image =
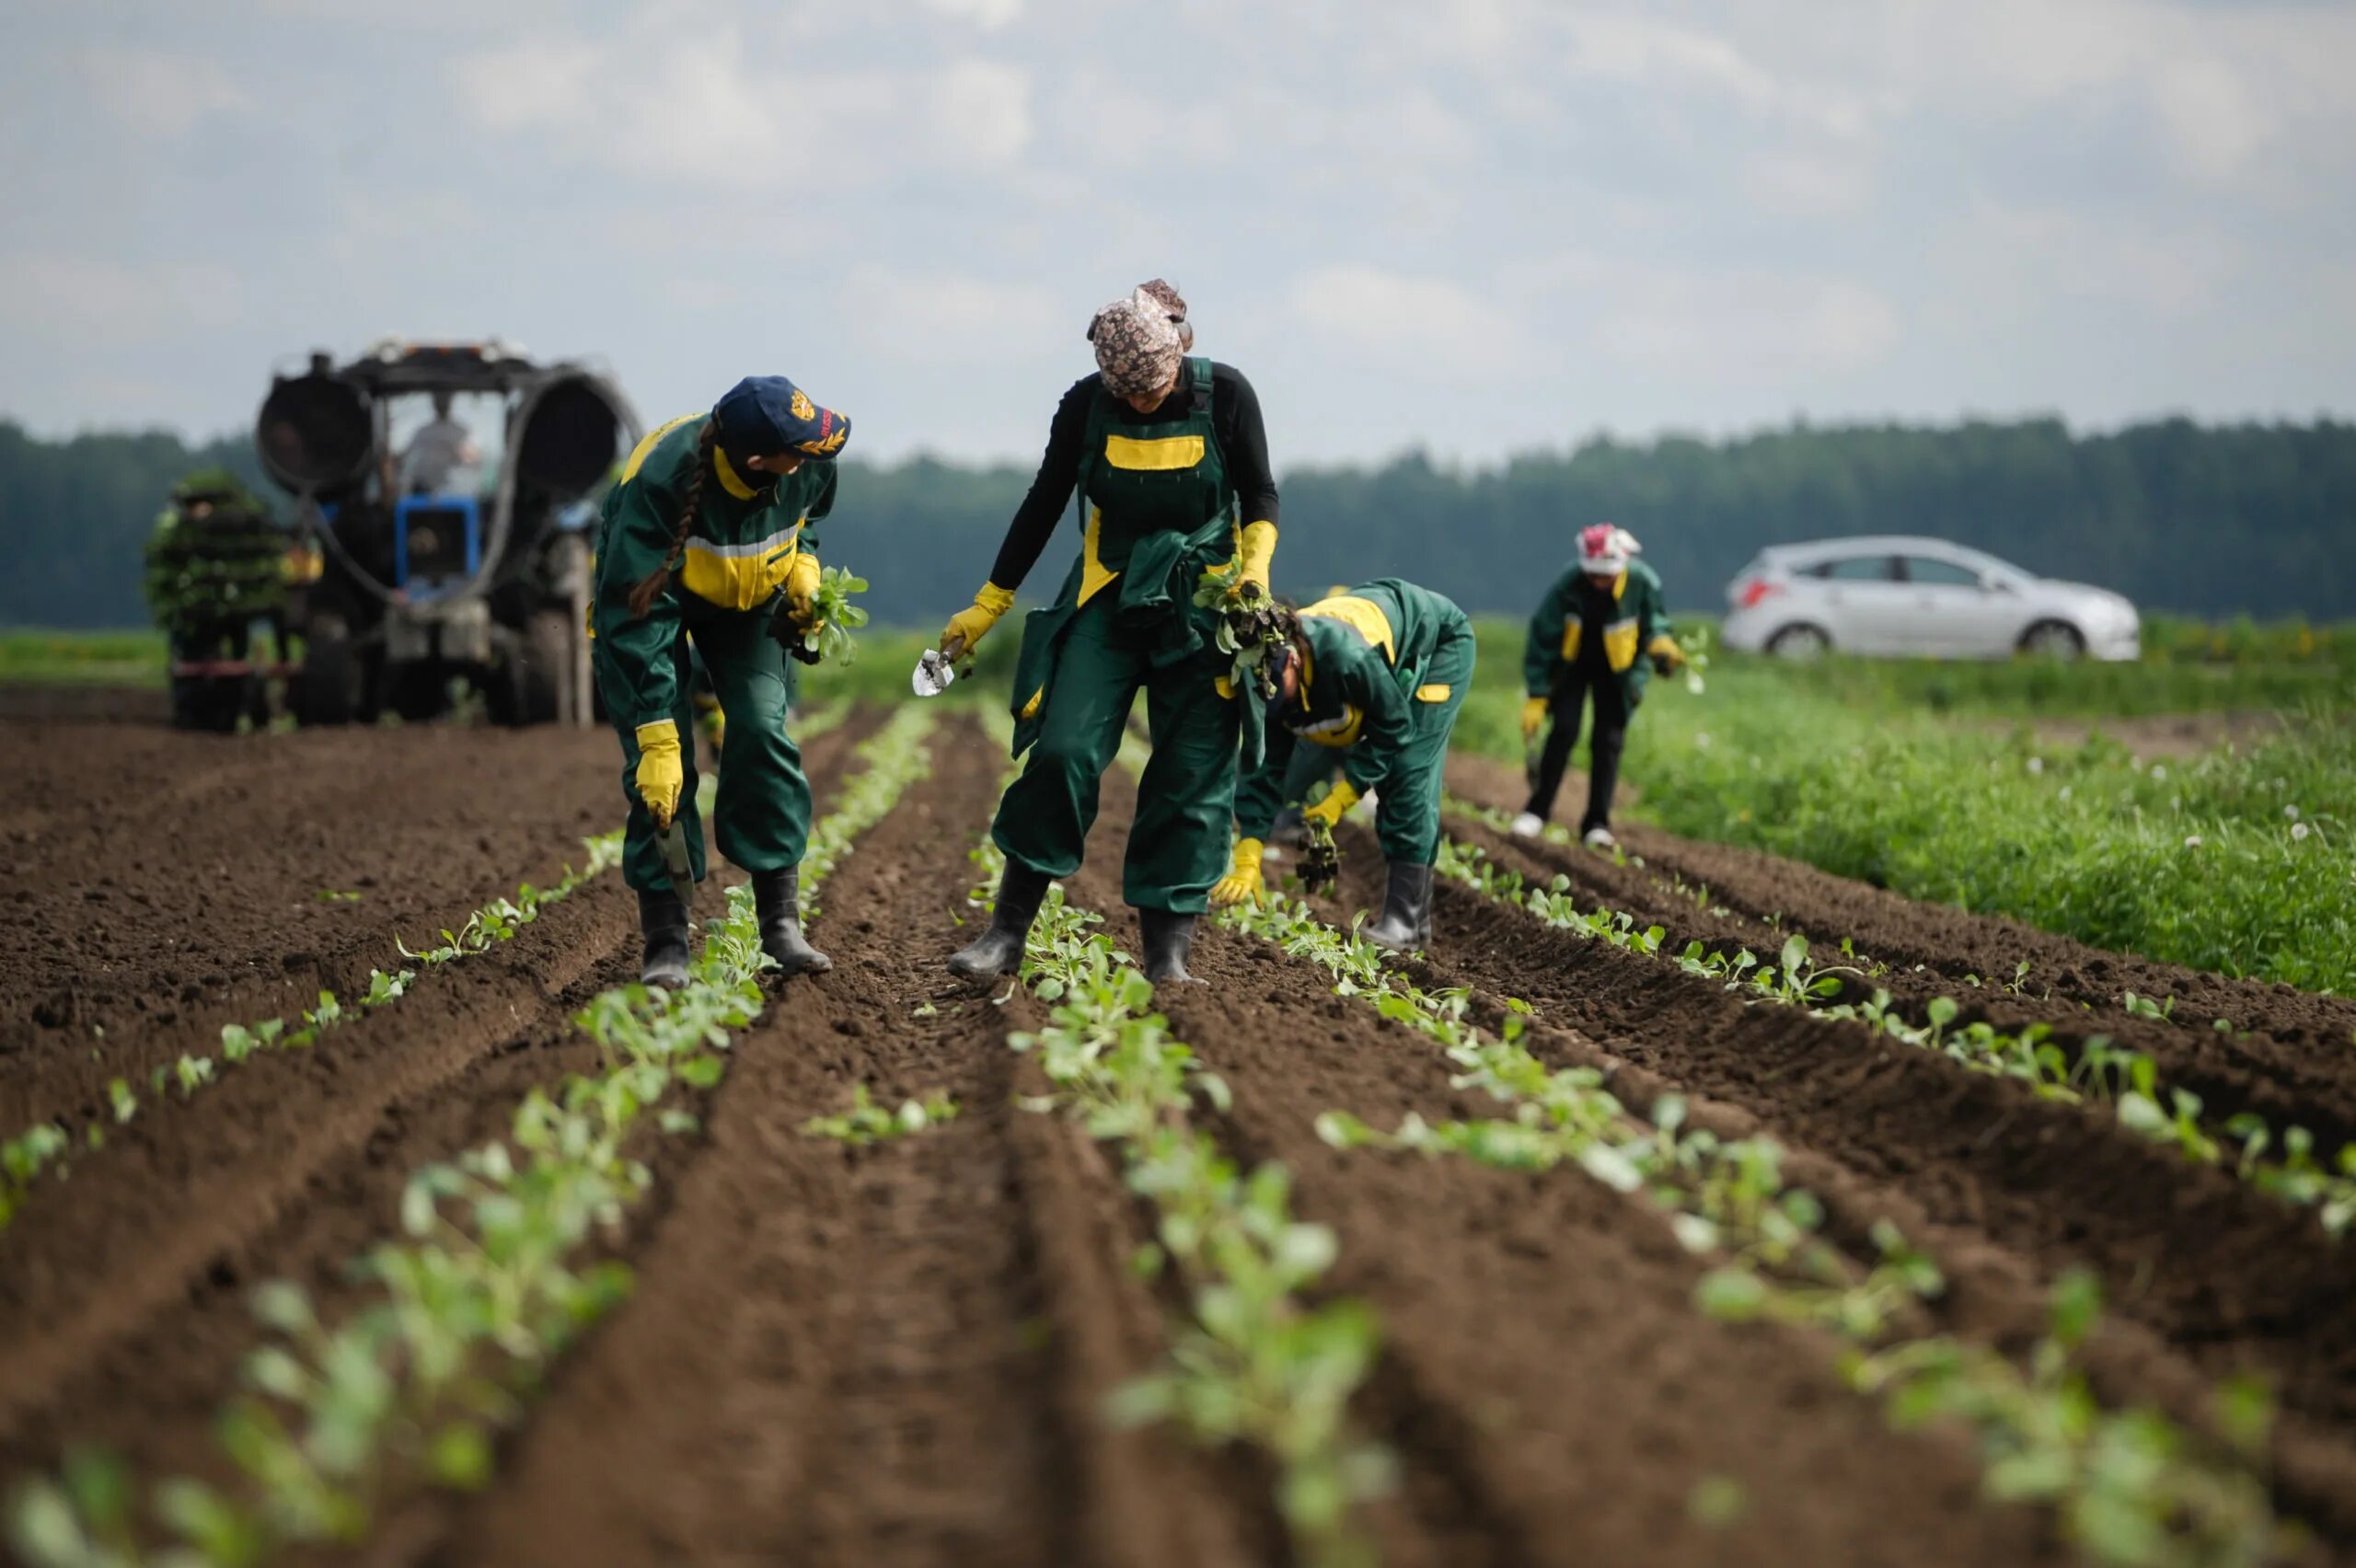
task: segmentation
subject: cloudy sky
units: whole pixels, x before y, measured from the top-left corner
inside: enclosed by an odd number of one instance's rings
[[[389,334],[506,335],[542,353],[602,356],[650,418],[704,404],[743,372],[782,370],[852,417],[869,455],[1032,456],[1058,391],[1091,366],[1081,332],[1093,306],[1157,272],[1184,286],[1205,351],[1242,365],[1261,389],[1279,465],[1382,455],[1410,444],[1476,461],[1609,430],[1727,432],[1786,420],[2050,411],[2100,427],[2158,412],[2298,418],[2356,409],[2356,6],[2171,0],[606,0],[5,1],[0,49],[0,411],[46,433],[136,423],[211,434],[246,421],[274,363]]]

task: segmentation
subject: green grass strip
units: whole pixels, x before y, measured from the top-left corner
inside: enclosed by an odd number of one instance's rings
[[[336,1325],[323,1322],[300,1287],[280,1281],[258,1289],[253,1305],[272,1336],[245,1362],[247,1391],[223,1411],[219,1431],[227,1458],[245,1479],[236,1496],[182,1477],[152,1488],[153,1518],[174,1545],[150,1555],[143,1548],[132,1479],[103,1455],[70,1455],[58,1476],[22,1483],[9,1507],[10,1541],[36,1568],[126,1568],[133,1563],[253,1565],[295,1547],[361,1541],[397,1476],[421,1470],[438,1485],[471,1489],[491,1477],[493,1433],[516,1422],[556,1356],[629,1294],[629,1268],[613,1259],[581,1266],[578,1256],[600,1232],[610,1236],[652,1184],[652,1171],[630,1150],[650,1119],[668,1135],[698,1130],[692,1113],[663,1104],[676,1087],[710,1090],[724,1076],[730,1036],[760,1015],[762,955],[749,888],[736,887],[708,933],[689,985],[672,994],[632,984],[599,994],[574,1020],[603,1055],[603,1068],[530,1093],[514,1112],[510,1137],[412,1172],[400,1206],[404,1240],[383,1243],[355,1263],[372,1299]],[[805,897],[930,767],[931,712],[907,706],[858,750],[867,767],[844,786],[836,810],[814,825],[802,870]]]

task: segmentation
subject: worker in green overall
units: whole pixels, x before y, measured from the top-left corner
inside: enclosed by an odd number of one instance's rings
[[[1635,558],[1641,548],[1631,534],[1610,524],[1596,524],[1580,532],[1577,561],[1555,582],[1529,623],[1524,659],[1526,695],[1520,723],[1526,746],[1552,719],[1532,778],[1531,797],[1510,826],[1517,836],[1538,836],[1551,813],[1588,702],[1593,709],[1588,803],[1578,828],[1588,847],[1609,850],[1617,847],[1609,821],[1626,732],[1652,671],[1669,675],[1685,663],[1665,608],[1662,585],[1649,566]]]
[[[1379,796],[1375,830],[1389,868],[1383,909],[1359,934],[1385,948],[1406,951],[1430,941],[1432,878],[1438,843],[1444,767],[1451,732],[1473,675],[1476,645],[1470,618],[1450,599],[1398,579],[1379,579],[1318,602],[1299,611],[1276,669],[1266,757],[1237,792],[1237,839],[1230,872],[1212,889],[1211,901],[1222,906],[1257,898],[1265,889],[1262,864],[1265,839],[1282,803],[1282,784],[1298,742],[1345,751],[1342,778],[1304,815],[1329,827],[1367,793]]]
[[[837,493],[837,457],[849,424],[780,375],[745,378],[708,411],[671,421],[640,442],[605,500],[593,620],[598,687],[622,741],[624,790],[629,804],[623,870],[641,904],[646,984],[675,988],[689,977],[689,911],[669,877],[656,835],[681,820],[696,881],[707,867],[692,756],[682,742],[693,732],[689,639],[728,717],[715,808],[718,848],[751,875],[763,950],[787,975],[832,967],[801,932],[797,876],[811,819],[812,794],[785,721],[793,688],[787,651],[807,661],[799,638],[814,629],[821,566],[801,537],[806,525],[829,513]]]
[[[1043,464],[1004,540],[987,582],[942,631],[943,651],[970,651],[1007,609],[1076,489],[1084,507],[1081,547],[1053,605],[1026,617],[1012,700],[1015,754],[1029,758],[1002,798],[991,831],[1007,861],[989,928],[949,961],[960,975],[1012,973],[1048,884],[1079,870],[1103,771],[1114,758],[1138,691],[1145,690],[1151,745],[1125,857],[1124,897],[1138,913],[1145,973],[1153,980],[1184,980],[1194,928],[1227,852],[1242,707],[1226,677],[1231,660],[1214,648],[1221,607],[1192,603],[1207,569],[1230,569],[1237,595],[1266,594],[1276,534],[1276,496],[1257,398],[1239,371],[1186,354],[1193,339],[1183,297],[1159,279],[1098,312],[1089,330],[1100,372],[1073,385],[1056,410]]]

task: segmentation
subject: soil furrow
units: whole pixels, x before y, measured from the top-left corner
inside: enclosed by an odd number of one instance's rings
[[[2237,1372],[2262,1371],[2301,1423],[2289,1430],[2292,1447],[2320,1450],[2295,1458],[2302,1508],[2335,1528],[2356,1515],[2339,1491],[2356,1458],[2356,1334],[2337,1307],[2356,1286],[2356,1259],[2323,1236],[2311,1216],[2117,1127],[2103,1113],[2038,1099],[2019,1084],[1970,1072],[1939,1055],[1801,1010],[1744,1001],[1665,963],[1542,927],[1525,913],[1452,883],[1439,888],[1431,963],[1414,966],[1427,986],[1465,986],[1532,1003],[1553,1032],[1566,1028],[1681,1091],[1741,1110],[1768,1136],[1840,1168],[1875,1193],[1894,1194],[1946,1232],[1944,1257],[1994,1248],[2017,1261],[2018,1287],[1984,1310],[1961,1288],[1949,1298],[1957,1328],[2004,1343],[2035,1331],[2030,1306],[2039,1287],[2073,1264],[2093,1267],[2103,1278],[2112,1314],[2148,1332],[2157,1349],[2109,1391],[2133,1398],[2155,1377],[2188,1391]],[[1351,829],[1339,912],[1372,902],[1380,861],[1369,836]],[[1566,1061],[1576,1055],[1542,1027],[1531,1048]]]
[[[374,1242],[395,1235],[400,1191],[416,1167],[508,1134],[513,1109],[526,1091],[596,1064],[596,1047],[572,1032],[570,1016],[595,993],[632,977],[637,950],[635,902],[617,875],[585,886],[497,950],[452,963],[399,1001],[329,1032],[311,1049],[248,1059],[190,1102],[147,1111],[64,1182],[40,1190],[6,1235],[0,1278],[0,1338],[13,1352],[0,1366],[0,1470],[52,1467],[65,1444],[93,1442],[126,1454],[146,1473],[217,1473],[211,1418],[233,1389],[239,1357],[259,1337],[246,1299],[253,1284],[281,1276],[305,1284],[329,1309],[352,1294],[345,1265]],[[840,753],[830,749],[813,777],[823,802]]]
[[[219,808],[154,836],[124,832],[141,777],[96,744],[141,732],[81,727],[65,731],[76,745],[45,755],[61,790],[87,771],[89,797],[45,842],[70,842],[74,853],[42,870],[11,863],[11,889],[0,901],[0,938],[12,923],[22,934],[0,973],[0,1137],[59,1115],[89,1116],[106,1105],[107,1082],[121,1077],[145,1098],[149,1074],[187,1053],[215,1054],[223,1025],[298,1015],[326,988],[350,1003],[365,992],[370,970],[402,968],[398,944],[422,945],[527,880],[545,887],[584,860],[581,839],[611,827],[618,815],[618,763],[611,736],[603,732],[506,732],[433,727],[245,738],[216,768],[225,781]],[[819,736],[806,760],[814,778],[836,773],[872,719]],[[329,798],[290,803],[275,781],[284,772]],[[358,902],[322,901],[321,891],[360,893]]]
[[[2339,1061],[2356,1038],[2356,998],[2317,996],[2287,986],[2193,970],[2096,948],[2007,917],[1929,904],[1757,850],[1681,838],[1638,823],[1619,835],[1653,873],[1708,888],[1713,901],[1757,920],[1770,916],[1835,945],[1842,937],[1898,970],[1920,964],[1960,986],[1967,974],[1995,986],[2010,981],[2021,962],[2030,963],[2026,989],[2091,1011],[2107,1032],[2138,1021],[2121,1009],[2122,994],[2174,999],[2187,1035],[2207,1031],[2222,1016],[2249,1038],[2223,1058],[2255,1072],[2280,1072],[2290,1088],[2332,1089],[2336,1107],[2356,1106],[2356,1071],[2324,1074],[2309,1084],[2319,1045]],[[1507,811],[1519,809],[1523,791],[1515,771],[1489,758],[1451,757],[1449,784],[1469,801]],[[1530,851],[1554,869],[1574,871],[1584,852],[1536,843]],[[2185,1041],[2187,1050],[2212,1043]]]
[[[641,1286],[559,1378],[549,1404],[513,1447],[503,1485],[447,1520],[433,1560],[462,1562],[784,1561],[806,1563],[1169,1563],[1236,1560],[1217,1478],[1161,1438],[1108,1438],[1101,1402],[1138,1364],[1152,1302],[1123,1272],[1138,1237],[1118,1237],[1119,1180],[1088,1147],[1014,1102],[1020,1068],[1005,1035],[1028,1007],[953,983],[942,968],[973,874],[966,854],[994,800],[980,738],[963,724],[932,743],[938,766],[829,882],[817,934],[835,952],[837,971],[791,997],[739,1043],[696,1162],[655,1229],[631,1254]],[[861,1084],[884,1105],[945,1090],[962,1109],[947,1125],[861,1149],[805,1135],[809,1118],[847,1110]]]
[[[2256,1112],[2278,1130],[2304,1124],[2328,1152],[2356,1138],[2356,1054],[2304,1037],[2285,1041],[2249,1032],[2218,1032],[2205,1020],[2161,1021],[2127,1014],[2114,991],[2105,1008],[2084,1005],[2058,991],[2048,997],[2033,983],[2023,995],[2003,989],[2013,971],[1986,975],[1978,987],[1927,963],[1897,965],[1859,940],[1857,955],[1889,966],[1871,976],[1843,975],[1844,999],[1861,1000],[1886,990],[1909,1019],[1921,1023],[1928,1001],[1943,996],[1959,1004],[1958,1023],[1982,1021],[2011,1034],[2042,1023],[2057,1043],[2073,1052],[2095,1036],[2151,1056],[2165,1084],[2199,1094],[2213,1126],[2244,1111]],[[1745,947],[1769,963],[1795,930],[1809,937],[1814,962],[1837,969],[1847,963],[1838,952],[1845,929],[1791,917],[1771,924],[1714,900],[1707,909],[1663,884],[1652,865],[1621,864],[1595,852],[1519,839],[1453,815],[1446,824],[1449,833],[1539,887],[1564,874],[1582,908],[1602,907],[1634,916],[1638,926],[1660,925],[1673,951],[1693,940],[1723,951]]]
[[[1945,1438],[1899,1437],[1838,1379],[1832,1342],[1786,1329],[1729,1327],[1701,1317],[1689,1299],[1703,1265],[1679,1247],[1662,1219],[1571,1170],[1527,1178],[1449,1160],[1332,1150],[1314,1136],[1315,1116],[1338,1108],[1387,1126],[1412,1112],[1431,1118],[1494,1113],[1450,1089],[1449,1064],[1422,1038],[1333,993],[1322,974],[1265,944],[1204,927],[1193,971],[1208,985],[1161,991],[1173,1028],[1235,1091],[1222,1141],[1243,1160],[1279,1159],[1296,1175],[1295,1213],[1335,1228],[1341,1252],[1327,1288],[1369,1301],[1384,1323],[1384,1363],[1356,1408],[1403,1462],[1399,1493],[1373,1513],[1387,1564],[1635,1562],[1883,1563],[1902,1538],[1910,1563],[2044,1561],[2044,1525],[2031,1513],[1992,1508],[1978,1498],[1976,1466]],[[1113,917],[1117,940],[1132,934],[1118,901],[1117,837],[1101,832],[1072,896]],[[1731,1482],[1745,1500],[1738,1528],[1722,1533],[1701,1522],[1692,1506],[1697,1488]],[[1105,780],[1107,827],[1126,821],[1134,790]],[[1848,1500],[1874,1496],[1864,1516]]]

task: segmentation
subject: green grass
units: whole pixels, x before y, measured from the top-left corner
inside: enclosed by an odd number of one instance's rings
[[[20,628],[0,629],[0,684],[125,686],[161,689],[167,683],[167,651],[160,630],[74,631]]]
[[[2356,828],[2346,803],[2356,799],[2356,681],[2306,676],[2347,658],[2348,637],[2309,636],[2326,653],[2286,657],[2292,640],[2217,666],[2163,656],[2135,665],[2053,671],[2024,662],[1971,669],[1838,662],[1807,669],[1720,655],[1702,696],[1657,680],[1632,728],[1622,778],[1635,798],[1627,813],[1686,836],[1759,847],[1920,898],[2002,914],[2103,947],[2189,966],[2346,994],[2356,986]],[[2081,742],[2053,743],[1993,716],[2184,710],[2173,698],[2189,675],[2252,694],[2281,679],[2303,695],[2281,737],[2243,750],[2223,745],[2191,759],[2146,761],[2100,732]],[[1459,729],[1460,744],[1518,760],[1518,632],[1491,626],[1483,644],[1487,666]],[[1919,698],[1927,684],[1946,680],[1963,697],[1943,709]],[[1981,716],[1967,725],[1941,721],[1958,710]],[[2258,700],[2204,706],[2290,707]]]

